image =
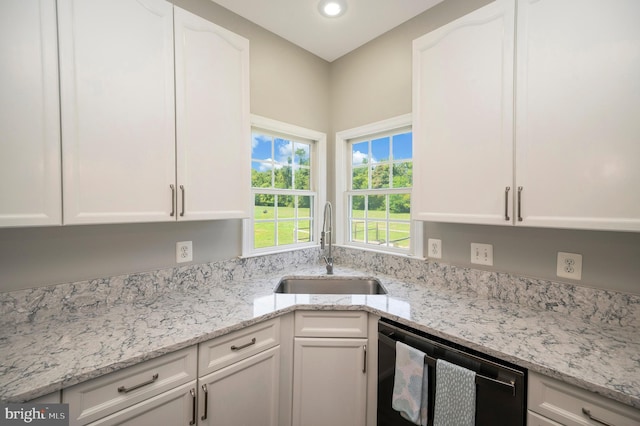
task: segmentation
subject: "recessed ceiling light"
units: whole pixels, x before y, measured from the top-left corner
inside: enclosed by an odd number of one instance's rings
[[[321,14],[326,17],[331,17],[331,18],[340,16],[344,14],[346,10],[346,2],[343,0],[321,0],[318,5],[318,8]]]

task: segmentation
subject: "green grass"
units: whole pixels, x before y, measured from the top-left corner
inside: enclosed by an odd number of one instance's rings
[[[311,235],[308,229],[310,221],[306,219],[298,221],[299,226],[297,242],[295,239],[295,212],[293,207],[278,207],[278,246],[310,241]],[[255,206],[254,211],[254,248],[261,248],[275,246],[275,211],[274,207]],[[390,221],[408,221],[404,222],[390,222],[389,237],[390,245],[403,248],[409,248],[410,223],[410,213],[393,214],[393,212],[390,216]],[[367,241],[374,244],[387,245],[387,231],[384,211],[369,211],[368,221]],[[352,222],[351,234],[354,241],[365,242],[364,221]],[[298,218],[309,218],[310,209],[298,209]],[[355,210],[351,212],[354,219],[364,219],[364,210]],[[265,219],[271,222],[258,222]]]

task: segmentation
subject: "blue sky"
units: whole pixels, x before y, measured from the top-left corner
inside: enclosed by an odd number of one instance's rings
[[[394,160],[412,159],[412,132],[398,134],[391,137],[386,137],[355,143],[352,147],[353,165],[363,164],[363,160],[368,156],[369,145],[371,149],[372,164],[373,163],[383,160],[389,160],[392,154]]]

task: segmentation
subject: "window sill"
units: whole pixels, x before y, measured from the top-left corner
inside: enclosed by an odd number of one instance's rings
[[[349,249],[359,250],[363,251],[383,254],[401,257],[420,260],[429,260],[422,256],[418,256],[408,253],[398,252],[394,251],[377,249],[372,247],[368,247],[356,245],[334,244],[334,247],[339,247]]]

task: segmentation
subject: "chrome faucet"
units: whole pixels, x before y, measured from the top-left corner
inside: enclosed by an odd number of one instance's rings
[[[325,248],[325,241],[329,242],[328,243],[328,256],[324,254],[323,258],[325,262],[328,276],[333,274],[332,242],[332,207],[331,203],[327,201],[324,207],[324,212],[323,223],[320,242],[321,249],[324,250]]]

